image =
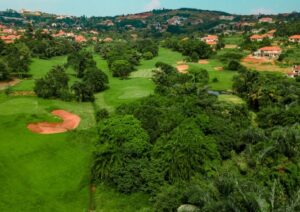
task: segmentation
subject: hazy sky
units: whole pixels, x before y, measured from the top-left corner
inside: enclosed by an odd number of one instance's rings
[[[60,14],[96,16],[118,15],[132,13],[141,12],[148,10],[159,8],[179,8],[183,7],[203,9],[216,10],[240,14],[269,13],[280,13],[296,11],[300,11],[300,0],[0,0],[0,10],[4,10],[8,8],[19,10],[23,8],[33,10],[43,10],[41,11]]]

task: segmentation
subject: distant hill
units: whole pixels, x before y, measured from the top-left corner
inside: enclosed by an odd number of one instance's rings
[[[33,11],[23,10],[19,12],[12,10],[8,10],[0,12],[0,23],[6,24],[14,26],[25,27],[28,23],[32,23],[34,27],[42,28],[46,28],[78,30],[96,30],[106,32],[112,31],[119,32],[127,32],[131,30],[142,31],[153,33],[157,33],[168,32],[176,34],[199,31],[208,32],[214,30],[220,30],[229,29],[239,23],[247,22],[258,23],[259,18],[266,17],[270,17],[274,19],[274,22],[279,21],[283,21],[296,20],[300,19],[300,13],[294,13],[274,15],[241,15],[231,14],[224,12],[185,8],[180,9],[172,10],[168,9],[154,10],[149,12],[125,15],[120,15],[112,17],[79,17],[50,14],[38,11]]]

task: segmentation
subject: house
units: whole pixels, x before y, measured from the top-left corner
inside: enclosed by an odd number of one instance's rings
[[[293,78],[298,77],[300,76],[300,65],[295,66],[293,67],[293,71],[289,73],[288,72],[288,76]]]
[[[106,26],[114,26],[114,24],[112,20],[105,20],[103,21],[99,24]]]
[[[269,17],[266,17],[259,19],[259,23],[274,23],[273,19]]]
[[[82,43],[87,41],[85,37],[81,35],[76,35],[75,37],[75,41],[78,43]]]
[[[269,38],[267,39],[272,39],[274,38],[274,34],[268,33],[266,34],[261,34],[263,35],[257,34],[255,34],[250,37],[250,40],[253,41],[257,41],[259,42],[264,40],[262,39]]]
[[[257,51],[253,53],[254,56],[259,57],[266,57],[271,59],[275,59],[277,58],[281,55],[282,51],[282,49],[278,46],[267,46],[262,48],[261,48],[257,50]]]
[[[103,38],[103,42],[112,42],[114,40],[112,38],[108,37],[104,39]]]
[[[294,35],[289,37],[289,41],[295,43],[300,43],[300,35]]]
[[[182,23],[182,18],[178,16],[175,16],[170,19],[168,21],[167,19],[168,25],[172,25],[176,26],[177,25],[181,25]]]
[[[0,39],[6,43],[9,44],[9,43],[13,43],[16,41],[14,40],[20,39],[21,36],[19,35],[8,35],[4,36],[0,36]]]
[[[231,21],[236,17],[232,16],[225,16],[223,15],[219,17],[220,20],[224,20]]]
[[[209,45],[217,45],[217,44],[219,40],[218,36],[214,35],[208,35],[208,36],[201,38],[201,42],[202,41]]]
[[[264,41],[262,40],[266,37],[263,35],[255,34],[251,36],[250,39],[252,41]]]

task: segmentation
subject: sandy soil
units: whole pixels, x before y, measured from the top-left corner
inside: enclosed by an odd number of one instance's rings
[[[21,80],[19,79],[13,79],[13,80],[5,82],[0,82],[0,90],[4,90],[5,89],[9,86],[14,86],[21,82]]]
[[[189,65],[185,65],[187,64],[183,65],[179,65],[176,67],[179,73],[185,74],[188,73]]]
[[[222,67],[215,67],[214,69],[217,71],[223,71],[225,69]]]
[[[29,124],[27,127],[30,131],[39,134],[54,134],[61,133],[76,129],[79,126],[81,119],[80,117],[76,115],[63,110],[56,110],[51,113],[54,115],[59,117],[64,121],[61,123],[53,123],[45,122]]]
[[[201,64],[208,64],[210,62],[207,60],[199,60],[198,63]]]

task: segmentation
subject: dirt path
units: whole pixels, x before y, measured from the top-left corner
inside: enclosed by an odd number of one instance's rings
[[[0,82],[0,90],[4,90],[8,87],[10,86],[14,86],[21,82],[21,80],[19,79],[13,79],[13,80],[5,82]]]
[[[45,122],[29,124],[27,127],[30,131],[39,134],[52,134],[63,133],[72,130],[76,129],[79,126],[81,119],[80,117],[76,115],[63,110],[56,110],[51,113],[54,115],[59,117],[64,121],[61,123],[53,123]]]

